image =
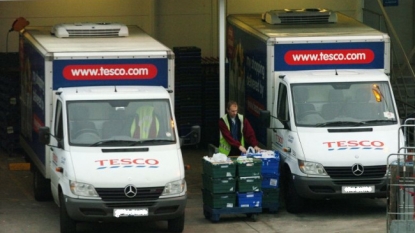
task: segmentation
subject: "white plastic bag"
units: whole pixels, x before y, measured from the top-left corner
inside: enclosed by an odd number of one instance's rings
[[[215,153],[214,155],[213,153],[212,160],[214,162],[227,162],[228,157],[225,154],[221,153]]]

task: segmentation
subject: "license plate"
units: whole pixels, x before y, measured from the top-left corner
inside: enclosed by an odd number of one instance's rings
[[[344,194],[365,193],[374,193],[375,191],[375,187],[373,186],[342,186],[342,193]]]
[[[119,217],[140,216],[148,216],[148,209],[146,208],[132,208],[130,209],[114,209],[113,212],[114,217]]]

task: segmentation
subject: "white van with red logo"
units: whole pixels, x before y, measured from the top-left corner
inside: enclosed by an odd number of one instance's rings
[[[76,232],[77,222],[127,222],[164,220],[168,221],[169,232],[182,232],[184,228],[187,191],[181,147],[183,141],[188,144],[199,143],[200,133],[197,125],[193,128],[191,141],[179,136],[174,113],[174,55],[172,51],[136,27],[128,27],[129,36],[102,35],[105,31],[96,31],[93,27],[85,30],[81,27],[71,38],[61,38],[50,34],[49,28],[30,28],[21,33],[20,51],[22,60],[21,122],[21,145],[26,152],[31,163],[34,177],[34,191],[35,199],[40,201],[52,198],[60,208],[60,224],[62,233]]]
[[[260,143],[266,148],[277,150],[281,157],[280,183],[287,211],[294,213],[302,211],[308,199],[320,199],[370,197],[386,197],[387,189],[386,180],[387,156],[397,151],[400,125],[397,109],[388,75],[390,71],[390,40],[389,36],[340,13],[330,12],[336,15],[336,19],[329,22],[315,22],[316,18],[309,17],[311,21],[307,22],[308,12],[293,13],[273,11],[262,15],[228,15],[228,29],[229,88],[229,99],[237,100],[242,111],[252,124]],[[272,18],[282,15],[293,20],[289,24],[281,17],[281,22]],[[301,13],[301,23],[296,23],[296,17]],[[320,12],[310,10],[314,15]],[[320,9],[323,14],[328,12]],[[264,121],[269,128],[264,127]]]

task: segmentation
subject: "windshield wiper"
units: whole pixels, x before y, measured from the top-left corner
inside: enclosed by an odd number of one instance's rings
[[[133,146],[145,143],[153,143],[158,142],[156,143],[163,142],[173,143],[174,141],[170,139],[148,139],[146,140],[142,140],[134,141],[129,145],[132,146]]]
[[[363,124],[379,123],[396,123],[396,120],[367,120],[369,121],[365,121],[359,122]]]
[[[136,141],[128,140],[102,140],[90,145],[90,147],[101,146],[107,144],[125,143],[129,143],[134,142]]]
[[[332,122],[327,122],[321,123],[314,125],[317,127],[334,126],[358,126],[363,124],[365,124],[361,122],[349,121],[334,121]]]

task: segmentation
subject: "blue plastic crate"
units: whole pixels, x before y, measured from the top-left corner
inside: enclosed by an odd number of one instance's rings
[[[261,174],[270,174],[279,175],[279,171],[280,157],[278,151],[274,151],[274,157],[265,157],[255,156],[255,158],[259,158],[263,161],[262,162]]]
[[[272,188],[274,189],[279,188],[279,175],[271,174],[263,174],[262,177],[261,187],[266,189],[268,188]]]
[[[238,207],[262,207],[262,198],[263,194],[262,191],[260,192],[253,192],[237,193],[238,201]]]

